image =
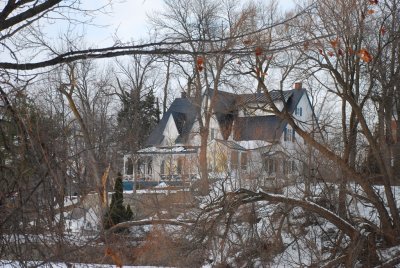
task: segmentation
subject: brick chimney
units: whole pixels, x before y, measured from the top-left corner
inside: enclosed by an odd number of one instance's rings
[[[295,83],[294,84],[294,89],[299,90],[303,89],[302,88],[302,82],[297,82]]]

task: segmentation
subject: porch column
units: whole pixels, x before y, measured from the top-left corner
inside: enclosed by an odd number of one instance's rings
[[[123,170],[122,174],[123,176],[127,175],[126,172],[126,167],[127,155],[124,155],[123,158]]]

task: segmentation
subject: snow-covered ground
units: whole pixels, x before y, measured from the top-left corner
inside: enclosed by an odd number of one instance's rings
[[[44,264],[43,262],[37,261],[38,262],[31,261],[24,264],[28,266],[29,267],[33,267],[54,268],[112,268],[116,267],[115,265],[101,264],[93,264],[71,263],[59,263],[53,262]],[[23,267],[18,262],[14,261],[0,260],[0,267],[7,268],[16,268]],[[125,265],[122,267],[127,268],[156,268],[156,266],[125,266]]]
[[[282,218],[282,234],[283,252],[277,252],[272,259],[271,267],[294,267],[298,264],[309,265],[326,259],[329,250],[340,233],[335,225],[313,214],[308,213],[299,207],[294,207],[263,201],[259,201],[254,208],[259,221],[255,225],[258,235],[267,242],[276,243],[272,238],[276,233],[279,222]],[[71,237],[75,234],[77,240],[85,240],[82,235],[89,230],[97,231],[98,216],[95,208],[84,205],[64,213],[67,231]],[[327,200],[333,205],[338,201],[333,197],[337,196],[338,186],[330,183],[317,183],[310,186],[309,197],[305,198],[306,185],[301,183],[283,188],[282,196],[316,202]],[[202,209],[212,206],[216,208],[212,212],[214,216],[219,213],[224,214],[224,207],[213,206],[221,200],[220,198],[228,192],[236,192],[235,182],[227,180],[221,180],[214,183],[213,191],[207,196],[197,197],[200,202],[200,209],[196,209],[178,216],[176,220],[196,219]],[[348,194],[348,213],[355,218],[362,218],[379,225],[379,218],[374,208],[355,195],[362,196],[365,194],[357,184],[350,184],[347,191],[355,196]],[[234,223],[232,228],[233,232],[229,232],[228,237],[230,241],[237,241],[248,238],[244,235],[250,227],[248,222],[239,220]],[[86,267],[91,268],[97,267],[101,268],[116,267],[112,265],[88,264],[78,264],[52,263],[44,265],[32,262],[32,266],[39,265],[39,267],[82,268]],[[400,247],[394,247],[384,250],[380,250],[378,253],[382,260],[388,260],[400,254]],[[161,184],[153,189],[137,191],[137,194],[153,193],[162,194],[172,193],[165,189],[165,185]],[[224,259],[219,254],[229,256],[228,248],[221,251],[217,246],[209,251],[214,251],[213,264]],[[164,229],[172,234],[183,234],[179,230],[180,226],[171,225]],[[142,231],[135,230],[131,233],[142,236],[151,231],[151,225],[146,225]],[[22,267],[16,262],[0,261],[0,267]],[[386,201],[384,190],[382,186],[375,186],[375,191]],[[400,206],[400,187],[394,187],[393,192]],[[349,239],[345,235],[341,242],[343,248],[349,243]],[[235,216],[240,217],[243,210],[239,209]],[[234,264],[234,259],[238,256],[228,257]],[[257,263],[258,259],[254,259],[252,264]],[[154,219],[150,217],[143,221]],[[123,266],[127,267],[140,267],[138,266]],[[97,201],[97,196],[92,199]],[[325,202],[320,206],[326,206]],[[240,238],[235,232],[241,235]],[[223,228],[219,231],[224,232]]]

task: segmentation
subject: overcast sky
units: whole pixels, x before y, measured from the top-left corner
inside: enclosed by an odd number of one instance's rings
[[[114,41],[112,37],[115,33],[115,29],[117,29],[116,35],[124,41],[137,40],[146,37],[148,30],[148,26],[146,22],[148,14],[158,10],[162,10],[163,4],[163,0],[129,0],[122,2],[114,2],[112,9],[112,13],[99,16],[95,21],[97,24],[110,25],[105,28],[88,27],[86,30],[87,40],[88,43],[93,43],[89,40],[95,41],[99,46],[102,45],[110,44]],[[283,10],[294,7],[293,0],[280,0],[279,3]],[[241,2],[245,0],[237,0]]]

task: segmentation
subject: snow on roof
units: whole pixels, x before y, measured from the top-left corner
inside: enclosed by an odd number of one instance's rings
[[[261,148],[266,147],[271,145],[271,143],[266,141],[260,140],[250,140],[248,141],[237,141],[238,144],[243,147],[247,149],[247,150],[251,150]]]
[[[162,182],[156,186],[154,187],[157,188],[165,188],[169,186],[164,182]]]
[[[154,147],[149,147],[142,149],[137,152],[139,154],[182,154],[195,153],[197,152],[197,148],[195,147],[186,147],[182,146],[168,147],[156,147],[152,146]]]

